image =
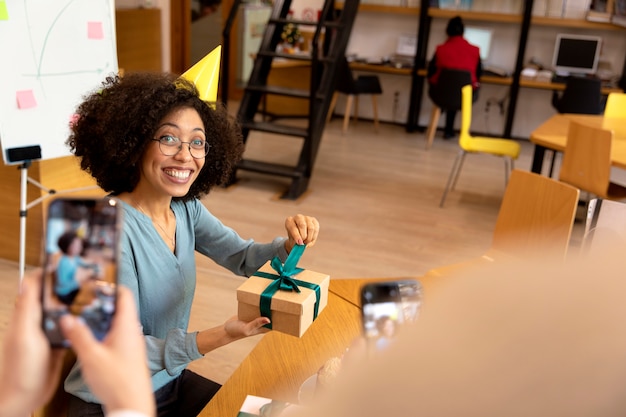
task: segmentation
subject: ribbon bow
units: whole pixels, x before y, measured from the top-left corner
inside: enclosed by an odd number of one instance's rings
[[[278,290],[300,292],[300,286],[313,290],[316,294],[316,301],[314,307],[314,314],[313,319],[317,318],[321,294],[319,285],[296,279],[292,277],[304,270],[296,266],[304,251],[306,245],[295,245],[289,254],[284,264],[280,260],[278,257],[274,257],[269,265],[277,272],[277,275],[260,271],[258,271],[253,275],[274,280],[260,295],[260,308],[261,316],[267,317],[271,319],[271,300],[273,296]],[[273,328],[271,322],[264,327]]]

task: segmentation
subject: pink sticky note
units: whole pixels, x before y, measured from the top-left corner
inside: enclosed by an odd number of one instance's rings
[[[34,94],[32,90],[22,90],[16,92],[17,105],[19,109],[25,109],[37,107],[37,103]]]
[[[0,20],[9,20],[9,16],[6,3],[5,1],[0,1]]]
[[[76,122],[78,121],[79,117],[79,115],[75,113],[71,115],[70,114],[69,121],[69,126],[72,127],[73,127]]]
[[[102,22],[88,22],[88,38],[91,39],[103,39],[104,36]]]

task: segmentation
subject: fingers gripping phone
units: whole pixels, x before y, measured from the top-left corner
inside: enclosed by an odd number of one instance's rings
[[[44,254],[42,297],[43,314],[42,326],[52,346],[57,347],[68,347],[69,343],[63,336],[59,326],[59,318],[66,314],[72,314],[82,317],[97,339],[102,340],[108,331],[115,311],[117,295],[117,265],[121,215],[120,203],[114,198],[58,198],[51,202],[48,208]]]
[[[363,331],[370,353],[383,350],[393,343],[396,334],[404,325],[417,319],[422,298],[422,286],[417,280],[411,279],[377,282],[364,285],[361,291]]]

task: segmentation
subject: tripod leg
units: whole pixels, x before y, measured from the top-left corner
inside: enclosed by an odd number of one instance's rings
[[[24,276],[25,266],[25,256],[26,234],[27,197],[28,168],[32,162],[26,160],[20,167],[21,171],[20,204],[20,225],[19,258],[19,272],[20,286]]]

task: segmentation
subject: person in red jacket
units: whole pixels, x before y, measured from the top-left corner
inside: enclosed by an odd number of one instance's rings
[[[432,92],[437,88],[438,77],[443,68],[466,70],[470,72],[474,91],[473,97],[473,101],[476,101],[480,84],[479,80],[482,73],[482,64],[480,58],[480,52],[478,47],[469,43],[463,36],[464,32],[464,25],[460,15],[450,19],[447,25],[446,32],[448,38],[444,43],[438,46],[428,68],[429,94],[433,98]],[[454,137],[454,122],[456,114],[456,110],[446,110],[446,120],[444,132],[444,138],[447,139]]]

